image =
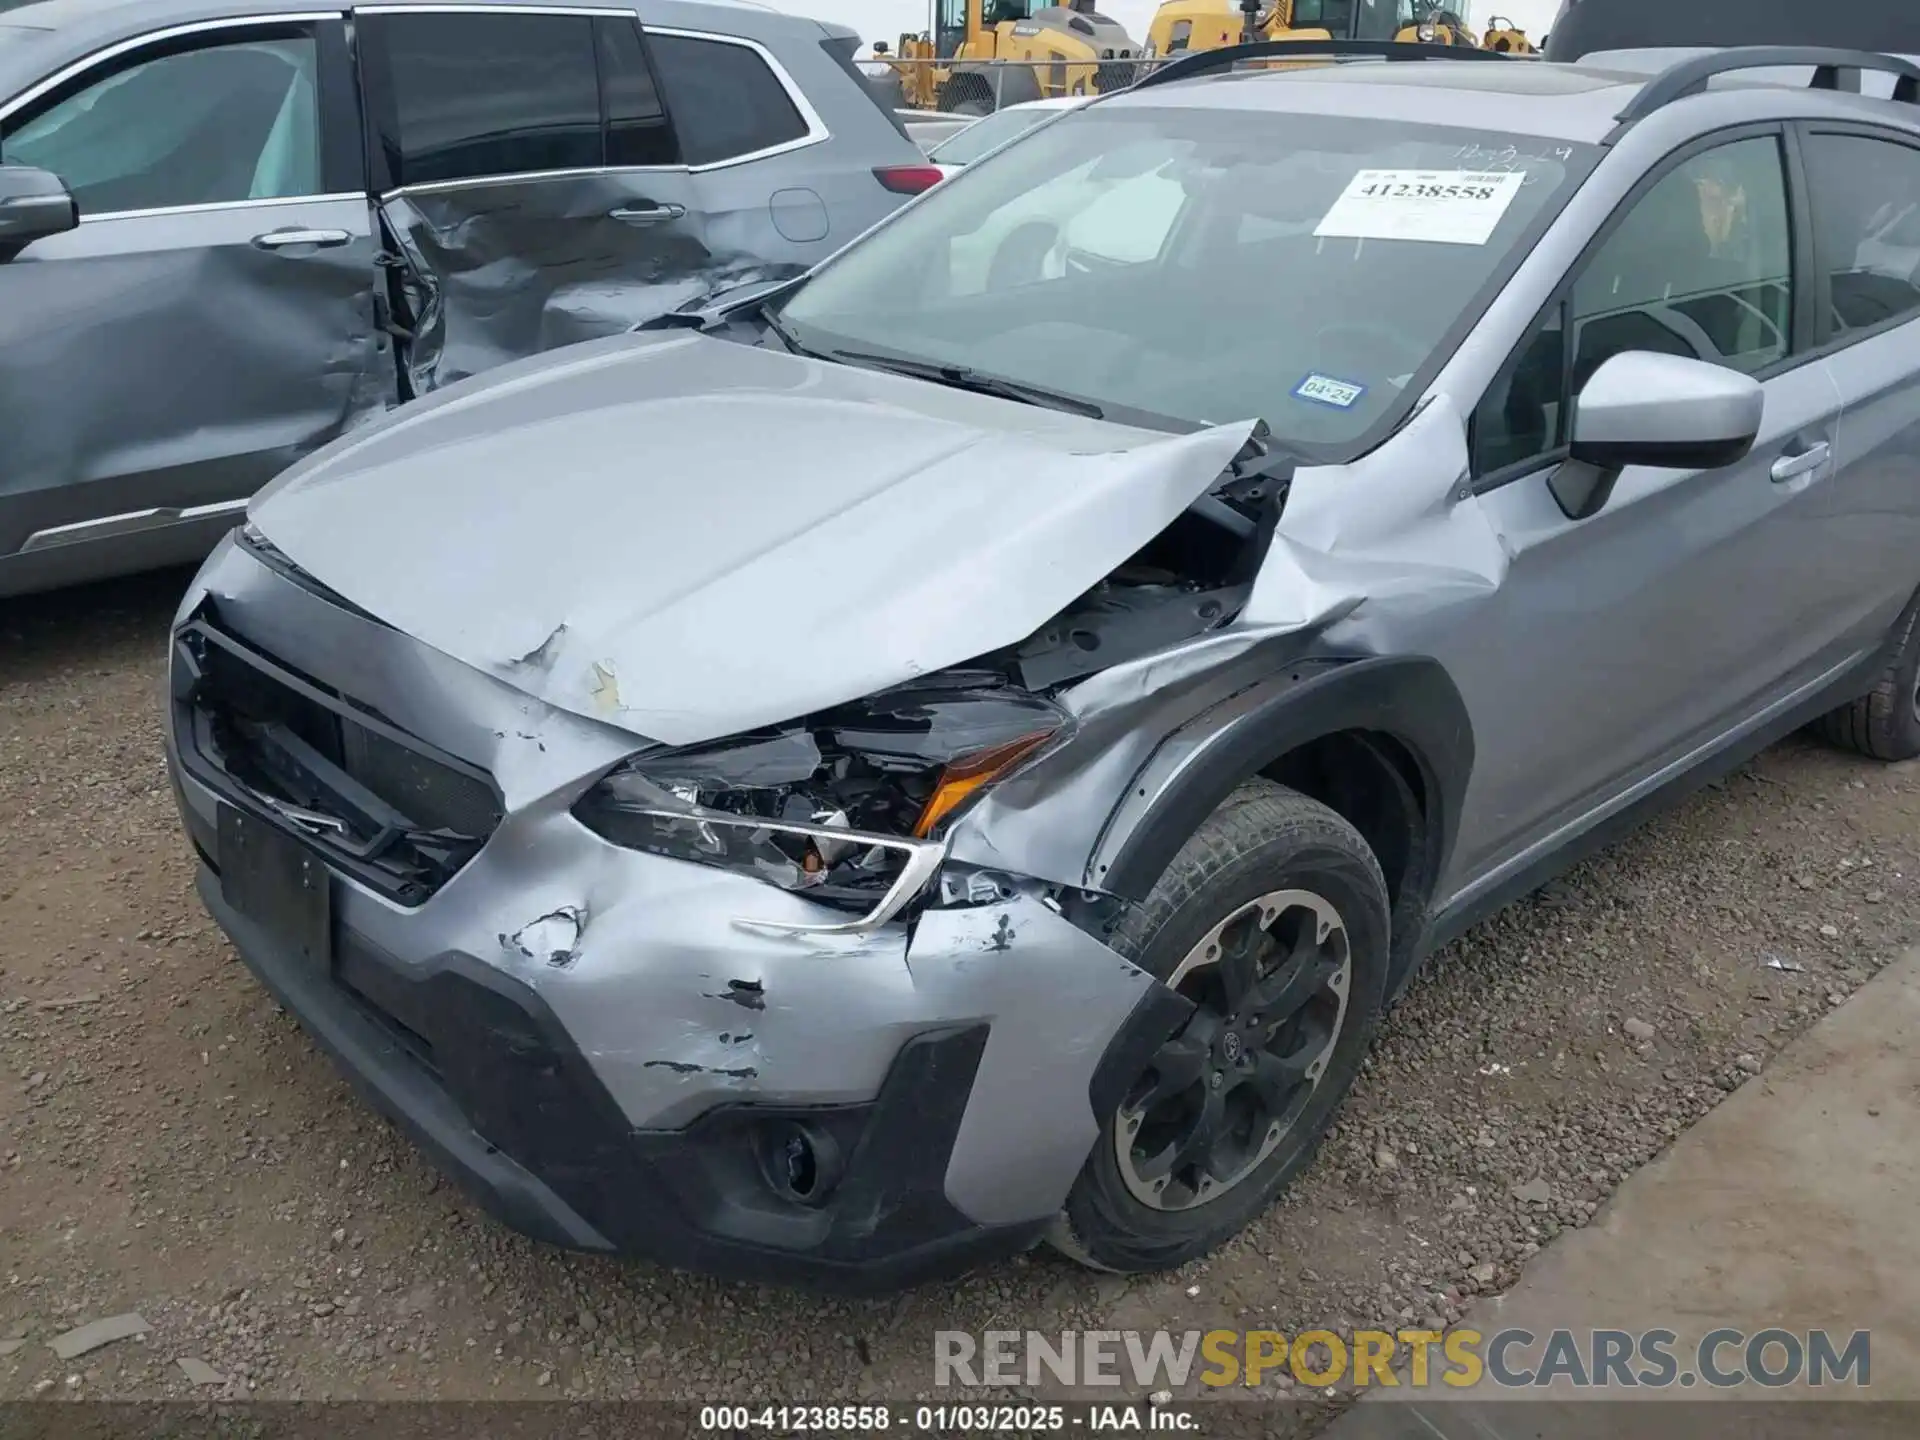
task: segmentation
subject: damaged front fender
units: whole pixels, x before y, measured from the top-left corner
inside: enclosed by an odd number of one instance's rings
[[[1465,426],[1444,395],[1427,403],[1394,441],[1350,464],[1299,470],[1243,611],[1223,630],[1096,674],[1061,696],[1079,726],[1073,742],[1000,784],[954,826],[951,852],[957,861],[1004,867],[1065,886],[1132,899],[1143,899],[1182,844],[1235,788],[1292,750],[1342,730],[1372,731],[1394,737],[1419,767],[1432,875],[1450,853],[1473,760],[1473,732],[1463,701],[1445,669],[1417,649],[1421,629],[1458,605],[1484,601],[1506,574],[1505,548],[1466,486]]]

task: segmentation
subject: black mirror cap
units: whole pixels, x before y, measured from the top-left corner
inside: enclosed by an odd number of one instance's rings
[[[1747,435],[1714,440],[1678,442],[1654,441],[1613,442],[1582,442],[1577,439],[1570,446],[1570,458],[1603,469],[1619,470],[1634,465],[1675,470],[1703,470],[1721,468],[1744,460],[1753,450],[1755,436]]]
[[[1622,471],[1630,465],[1679,470],[1708,470],[1731,465],[1747,457],[1755,446],[1753,437],[1736,437],[1724,440],[1688,442],[1575,442],[1569,448],[1569,458],[1548,479],[1548,489],[1567,519],[1581,522],[1600,512],[1609,501]]]

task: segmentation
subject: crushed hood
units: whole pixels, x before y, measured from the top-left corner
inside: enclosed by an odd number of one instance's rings
[[[1252,421],[1176,437],[682,332],[615,337],[509,366],[410,406],[305,460],[255,497],[249,518],[294,564],[388,623],[553,705],[667,743],[683,745],[806,714],[1019,642],[1139,549],[1214,483],[1249,435]]]

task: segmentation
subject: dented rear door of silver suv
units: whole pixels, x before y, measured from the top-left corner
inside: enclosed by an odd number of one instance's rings
[[[374,144],[375,185],[393,261],[391,304],[400,320],[406,387],[415,396],[522,356],[620,331],[734,282],[795,274],[818,257],[830,227],[821,199],[775,202],[775,171],[750,205],[736,206],[736,177],[770,158],[826,140],[825,126],[765,48],[748,39],[651,27],[644,38],[633,12],[561,7],[492,12],[369,5],[356,10],[362,82]],[[747,125],[773,126],[765,145],[743,152],[668,115],[673,94],[694,83],[696,70],[706,80],[757,84],[770,95],[756,112],[744,88],[733,103]]]

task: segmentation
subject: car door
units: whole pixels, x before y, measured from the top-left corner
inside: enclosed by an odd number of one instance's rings
[[[391,298],[401,319],[408,386],[415,394],[559,344],[620,331],[705,291],[712,258],[692,186],[632,14],[537,8],[440,10],[373,6],[355,11],[362,86],[375,141],[373,160],[386,232],[406,261]]]
[[[891,158],[893,151],[831,143],[826,124],[772,51],[748,38],[647,25],[645,31],[669,115],[692,179],[714,278],[725,282],[791,276],[819,261],[899,203],[878,178],[873,162]]]
[[[372,310],[375,259],[341,22],[231,19],[186,27],[112,49],[0,104],[0,160],[56,173],[78,201],[79,227],[35,242],[0,266],[0,594],[195,557],[234,522],[248,495],[288,464],[392,399],[391,363],[379,351]]]
[[[1770,129],[1716,138],[1673,156],[1621,205],[1492,384],[1473,416],[1474,486],[1511,559],[1509,573],[1479,633],[1461,638],[1462,691],[1489,698],[1475,717],[1479,853],[1458,857],[1466,869],[1487,874],[1683,763],[1713,741],[1812,684],[1839,662],[1827,624],[1836,591],[1819,560],[1840,404],[1832,374],[1811,350],[1811,306],[1791,257],[1806,247],[1787,181],[1783,134]],[[1626,350],[1653,350],[1707,360],[1755,375],[1766,391],[1762,430],[1748,458],[1712,471],[1625,469],[1604,509],[1587,519],[1569,519],[1547,484],[1565,458],[1570,400],[1603,361]]]
[[[1805,128],[1801,140],[1814,224],[1814,289],[1823,327],[1820,338],[1844,404],[1836,449],[1839,472],[1829,487],[1817,562],[1836,587],[1840,601],[1828,619],[1843,644],[1868,645],[1882,637],[1920,586],[1920,137],[1855,126],[1817,125]]]

